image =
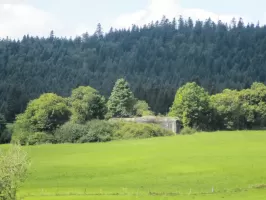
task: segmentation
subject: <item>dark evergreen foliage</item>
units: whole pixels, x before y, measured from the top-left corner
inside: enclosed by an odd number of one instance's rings
[[[27,102],[46,92],[52,92],[64,96],[69,96],[72,89],[82,85],[88,85],[100,91],[104,96],[109,96],[116,80],[123,77],[130,83],[136,98],[145,100],[155,112],[166,113],[171,105],[177,88],[188,82],[193,81],[204,87],[212,94],[222,91],[224,88],[241,89],[249,87],[254,81],[266,82],[266,72],[265,68],[266,60],[266,26],[260,26],[252,24],[245,25],[241,18],[237,23],[235,19],[231,24],[226,24],[220,21],[216,23],[209,19],[205,21],[192,21],[189,17],[186,21],[182,18],[175,20],[169,20],[164,17],[161,21],[156,21],[141,27],[135,25],[129,30],[124,29],[118,30],[111,29],[109,33],[103,35],[102,26],[98,24],[96,32],[91,37],[87,33],[73,39],[57,38],[53,30],[48,38],[40,38],[27,35],[19,41],[4,39],[0,40],[0,113],[5,113],[7,121],[13,121],[16,114],[24,110]]]
[[[11,130],[7,128],[6,123],[5,117],[0,113],[0,144],[2,144],[9,143],[11,140]]]

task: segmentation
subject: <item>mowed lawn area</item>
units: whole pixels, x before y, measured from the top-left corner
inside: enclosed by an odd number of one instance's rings
[[[46,145],[25,147],[31,158],[30,176],[20,189],[19,196],[26,200],[59,200],[63,199],[80,200],[90,199],[101,200],[119,200],[144,199],[151,200],[155,199],[206,200],[226,199],[233,200],[266,200],[266,131],[238,131],[234,132],[199,133],[191,136],[179,136],[141,140],[117,141],[108,143],[84,144]]]

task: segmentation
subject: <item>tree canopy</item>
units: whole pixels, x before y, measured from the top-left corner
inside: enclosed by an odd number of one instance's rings
[[[52,93],[48,93],[42,95],[37,99],[31,101],[28,105],[25,112],[19,115],[17,118],[15,125],[22,129],[35,132],[40,131],[45,131],[50,132],[54,130],[59,126],[63,124],[69,120],[71,113],[67,105],[67,101],[64,98]]]
[[[201,87],[194,82],[193,83],[189,83],[178,89],[175,99],[169,113],[169,116],[178,117],[185,127],[195,127],[204,130],[230,130],[253,129],[260,129],[266,127],[266,84],[254,82],[250,88],[242,90],[234,90],[226,89],[219,93],[210,95]]]
[[[242,126],[240,124],[242,115],[241,104],[239,100],[239,95],[238,91],[226,89],[221,93],[211,96],[210,101],[210,105],[211,107],[215,112],[214,116],[216,124],[216,128],[221,129],[226,129],[233,130],[238,129]]]
[[[146,102],[142,100],[138,100],[134,106],[134,112],[136,116],[150,116],[155,114],[151,111],[151,110],[147,102]]]
[[[170,116],[174,117],[178,117],[182,122],[184,127],[193,127],[202,128],[208,125],[209,102],[209,96],[208,94],[203,88],[199,86],[194,82],[192,83],[188,83],[182,87],[178,89],[178,90],[176,94],[174,102],[170,110],[169,115]]]
[[[96,33],[92,35],[85,33],[81,36],[69,39],[57,37],[55,32],[45,38],[35,37],[26,34],[21,40],[0,39],[0,112],[5,114],[7,121],[15,120],[15,115],[24,111],[29,100],[36,98],[44,93],[52,92],[62,96],[69,96],[72,89],[82,85],[89,85],[97,90],[106,97],[110,95],[113,85],[118,78],[123,77],[129,82],[135,97],[146,101],[156,113],[167,113],[173,101],[176,89],[188,82],[195,82],[206,89],[210,94],[215,94],[226,89],[247,89],[254,81],[266,83],[266,73],[265,69],[266,59],[265,53],[266,47],[266,27],[253,24],[244,24],[243,20],[232,19],[232,23],[215,22],[210,19],[194,21],[190,18],[169,19],[165,17],[161,19],[142,26],[132,25],[131,29],[111,29],[105,35],[102,31],[102,26],[98,24]]]
[[[72,91],[72,94],[70,98],[70,102],[72,110],[72,121],[76,123],[84,123],[89,120],[96,119],[104,119],[104,117],[106,113],[106,108],[105,101],[104,97],[101,96],[98,91],[88,86],[80,86]]]

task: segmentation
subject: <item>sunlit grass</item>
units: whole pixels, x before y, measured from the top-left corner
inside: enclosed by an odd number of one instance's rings
[[[190,199],[213,200],[217,199],[242,200],[264,200],[266,196],[266,161],[266,131],[243,131],[241,132],[229,132],[201,133],[189,136],[181,136],[160,138],[141,140],[121,141],[93,144],[80,144],[46,145],[30,147],[25,147],[31,158],[31,168],[29,177],[19,192],[20,196],[27,200],[43,199],[47,200],[72,199],[76,200],[91,199],[121,200],[128,199]]]

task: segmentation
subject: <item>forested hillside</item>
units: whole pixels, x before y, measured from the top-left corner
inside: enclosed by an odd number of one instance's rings
[[[8,121],[13,120],[16,113],[23,111],[28,101],[46,92],[54,92],[63,96],[68,96],[72,89],[80,85],[89,85],[100,91],[104,96],[109,96],[116,80],[123,77],[129,82],[136,97],[147,101],[154,111],[166,114],[173,101],[176,90],[186,82],[195,81],[206,89],[212,94],[219,92],[225,88],[241,89],[249,87],[254,81],[266,82],[266,26],[250,24],[245,25],[242,19],[226,24],[220,21],[216,23],[210,19],[205,21],[194,21],[182,18],[170,20],[164,17],[160,20],[141,27],[133,25],[130,30],[115,30],[111,28],[109,32],[104,35],[100,23],[97,27],[95,34],[90,36],[86,33],[80,37],[69,39],[56,37],[52,31],[48,38],[25,36],[19,41],[4,39],[0,40],[0,113],[4,113]]]

